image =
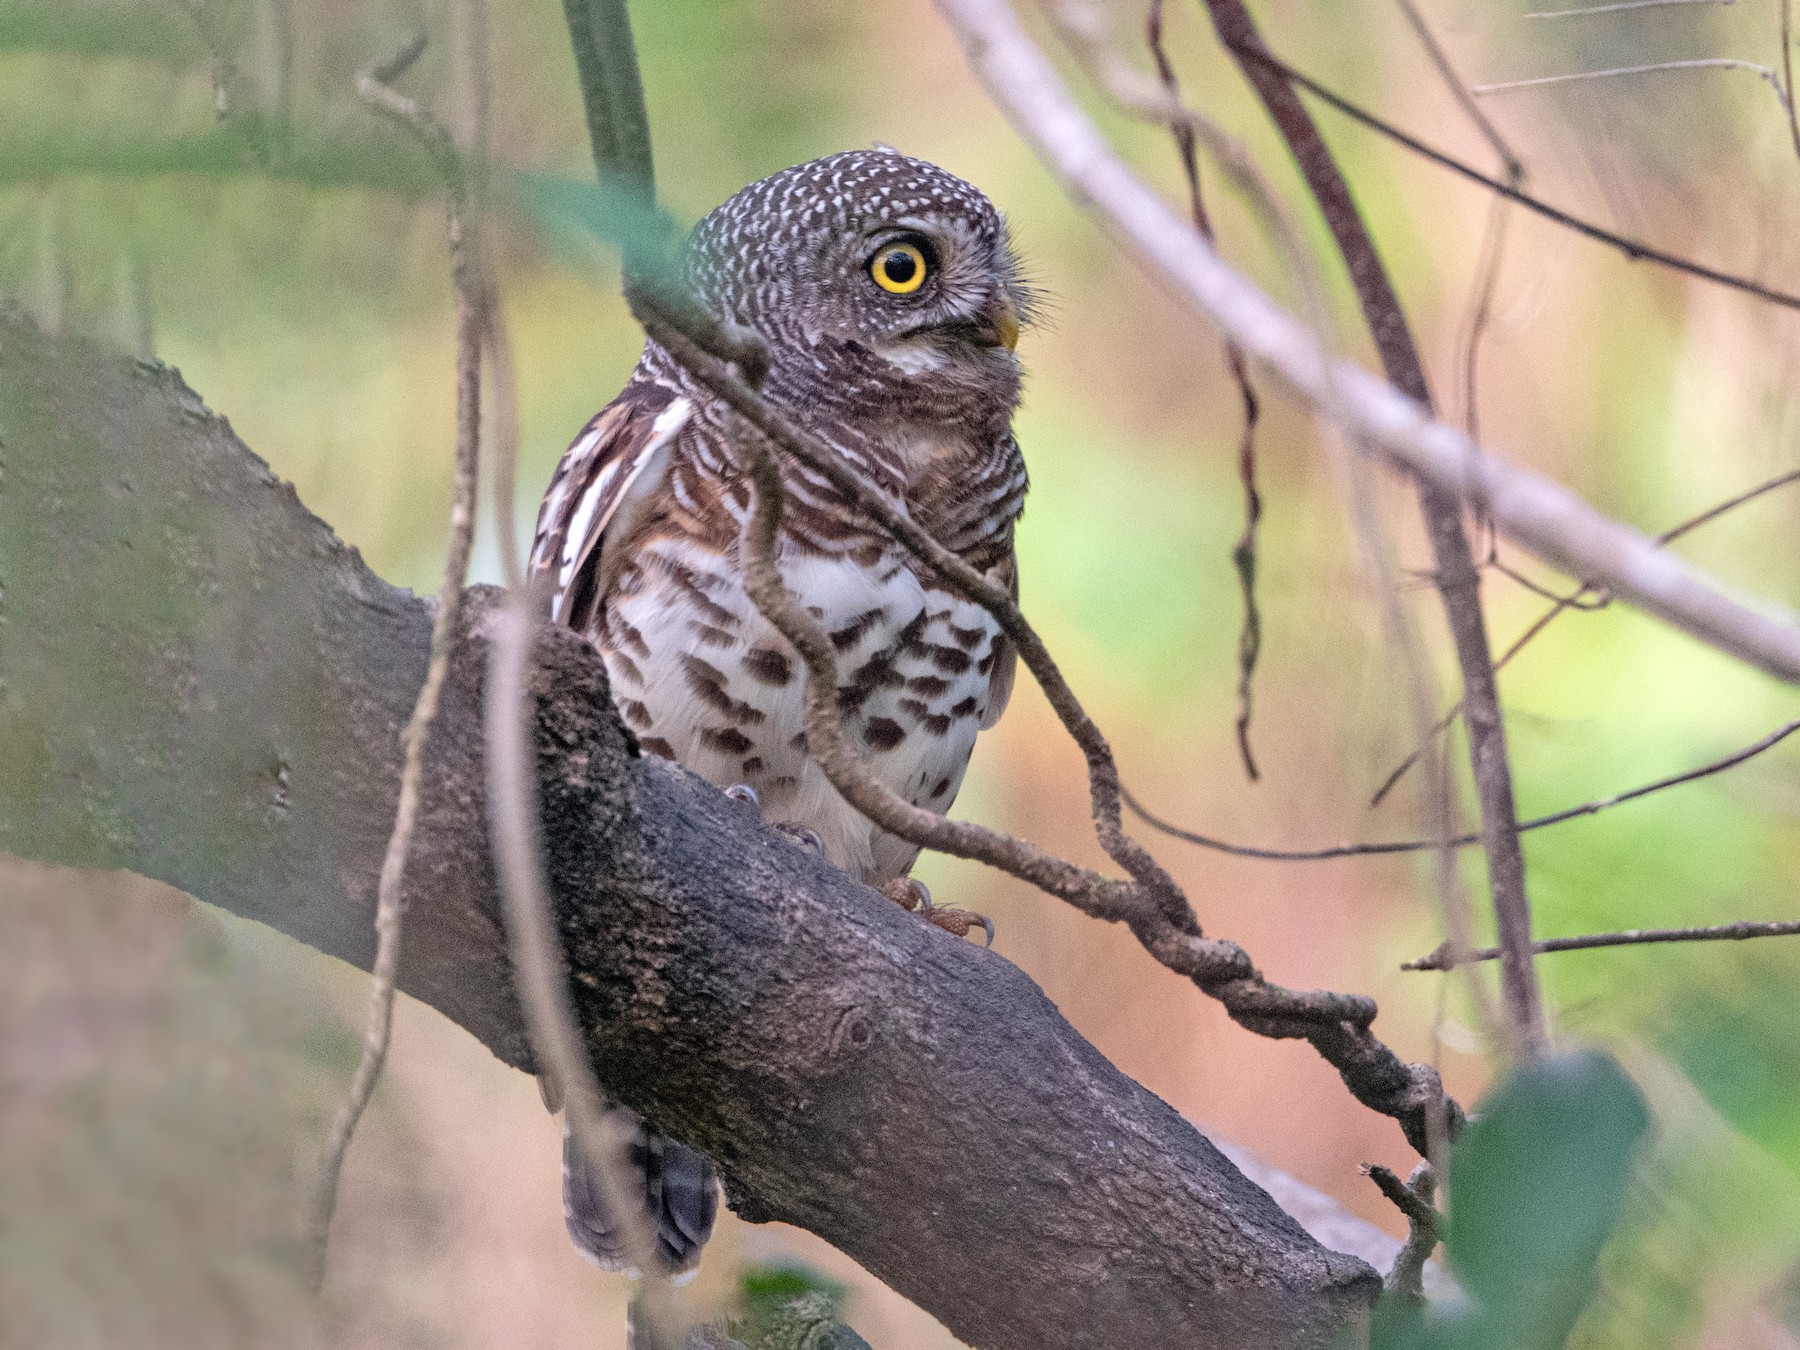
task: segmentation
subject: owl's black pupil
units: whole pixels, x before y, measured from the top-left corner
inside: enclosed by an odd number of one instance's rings
[[[911,253],[898,249],[889,253],[884,260],[883,267],[887,278],[895,284],[903,285],[911,281],[917,272],[917,261]]]

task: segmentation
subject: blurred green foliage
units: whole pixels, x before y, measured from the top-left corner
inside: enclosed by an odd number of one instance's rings
[[[1595,1290],[1597,1258],[1619,1220],[1638,1144],[1649,1124],[1645,1097],[1610,1056],[1590,1052],[1550,1057],[1527,1065],[1507,1078],[1486,1100],[1451,1152],[1449,1223],[1444,1243],[1447,1260],[1469,1302],[1447,1310],[1382,1309],[1392,1323],[1378,1326],[1372,1342],[1376,1350],[1555,1350],[1564,1345]]]

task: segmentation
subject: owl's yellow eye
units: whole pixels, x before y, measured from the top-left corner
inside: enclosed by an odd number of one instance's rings
[[[917,291],[924,283],[929,269],[926,257],[920,247],[908,242],[895,242],[880,249],[870,263],[870,274],[878,286],[891,293],[904,295]]]

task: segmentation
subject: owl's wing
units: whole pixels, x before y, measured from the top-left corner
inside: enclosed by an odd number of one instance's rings
[[[1006,709],[1014,686],[1017,664],[1017,650],[1004,633],[996,632],[993,639],[994,662],[992,667],[986,706],[980,721],[980,729],[987,730],[996,724]],[[1003,576],[1015,604],[1020,594],[1016,554],[1009,551],[1004,560],[992,571]]]
[[[539,511],[531,557],[532,572],[550,571],[555,579],[552,620],[580,630],[589,624],[620,560],[607,552],[606,539],[623,539],[665,488],[672,445],[692,413],[691,401],[656,383],[635,381],[585,426],[561,459]]]

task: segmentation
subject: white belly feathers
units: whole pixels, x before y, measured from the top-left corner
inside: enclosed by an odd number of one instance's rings
[[[723,559],[679,538],[651,542],[623,568],[606,607],[602,647],[620,709],[646,749],[672,758],[721,787],[744,783],[758,791],[768,821],[801,824],[817,833],[831,862],[874,884],[904,875],[919,850],[875,827],[840,797],[804,752],[803,666],[785,640],[755,610]],[[848,558],[784,553],[779,565],[786,584],[813,613],[838,649],[839,706],[847,736],[881,780],[905,799],[933,811],[946,812],[957,793],[990,697],[997,627],[984,609],[940,591],[927,590],[897,556],[872,568]]]

